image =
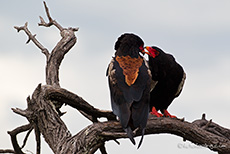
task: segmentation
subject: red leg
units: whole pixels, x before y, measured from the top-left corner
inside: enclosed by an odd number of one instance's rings
[[[163,112],[164,116],[172,118],[178,118],[176,116],[172,115],[166,110],[164,108]]]
[[[152,112],[149,112],[153,115],[156,115],[157,117],[161,117],[164,116],[160,113],[158,113],[155,107],[152,107]]]

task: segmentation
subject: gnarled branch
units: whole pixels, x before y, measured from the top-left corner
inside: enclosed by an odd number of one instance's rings
[[[39,110],[35,110],[31,116],[37,119],[37,125],[49,145],[54,152],[55,153],[85,153],[94,152],[96,146],[96,149],[102,146],[106,141],[113,140],[121,138],[127,138],[127,136],[124,132],[119,122],[115,121],[100,122],[94,123],[90,125],[81,131],[77,134],[73,136],[70,134],[67,128],[64,123],[60,118],[51,104],[49,103],[50,99],[54,99],[57,97],[65,102],[73,102],[78,103],[78,101],[74,99],[71,99],[69,92],[65,90],[60,88],[56,89],[50,86],[43,86],[39,85],[34,92],[33,96],[31,101],[36,103],[30,105],[26,113],[31,113],[30,110],[35,108],[39,108]],[[218,151],[220,153],[226,153],[230,151],[230,142],[229,138],[223,137],[223,134],[212,133],[211,131],[207,131],[208,128],[223,129],[227,131],[223,133],[229,133],[229,130],[219,126],[212,122],[204,129],[197,123],[202,123],[204,119],[198,120],[193,123],[191,123],[178,119],[167,118],[165,117],[159,118],[150,116],[146,128],[146,135],[149,134],[170,133],[181,137],[194,143],[199,145],[204,146],[214,151]],[[84,111],[88,110],[89,114],[93,114],[107,116],[108,113],[100,110],[92,110],[90,105],[88,106],[80,107],[81,105],[76,108],[80,108]],[[141,134],[138,130],[135,136],[140,136]],[[29,121],[34,121],[33,119],[29,119]],[[29,117],[26,114],[25,117]],[[72,94],[70,95],[76,96]]]
[[[48,99],[57,101],[61,101],[66,104],[67,104],[76,109],[82,111],[88,115],[92,117],[92,119],[95,119],[104,117],[108,119],[109,120],[116,120],[116,116],[110,111],[108,111],[97,109],[91,105],[82,98],[77,95],[62,88],[55,88],[51,86],[45,86],[46,89],[45,96]]]

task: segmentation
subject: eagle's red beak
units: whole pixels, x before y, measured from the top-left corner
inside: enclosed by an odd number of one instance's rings
[[[145,52],[145,53],[154,58],[158,55],[159,55],[159,51],[156,51],[158,50],[151,48],[153,47],[147,46],[144,48],[149,52]]]
[[[152,47],[147,46],[143,48],[146,49],[147,51],[144,50],[144,51],[143,55],[145,53],[149,55],[150,56],[152,56],[150,52],[149,53],[149,49]]]

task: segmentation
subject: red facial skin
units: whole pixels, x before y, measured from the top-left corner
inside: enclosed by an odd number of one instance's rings
[[[145,53],[154,58],[159,55],[159,52],[151,47],[150,46],[146,46],[145,49],[149,52],[145,52]]]
[[[143,45],[142,44],[139,48],[142,54],[146,53],[145,52]]]

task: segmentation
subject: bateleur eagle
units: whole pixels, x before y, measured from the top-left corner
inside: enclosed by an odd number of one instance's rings
[[[157,112],[159,110],[165,115],[164,116],[176,118],[175,117],[177,116],[172,116],[167,110],[168,107],[172,102],[175,98],[179,96],[182,90],[186,76],[186,75],[181,65],[177,63],[174,57],[170,54],[165,53],[164,51],[157,47],[153,46],[152,47],[148,46],[144,48],[148,50],[148,52],[144,52],[149,55],[149,67],[151,71],[152,76],[152,80],[158,81],[155,87],[151,92],[150,95],[150,109],[151,113],[159,117],[163,115]]]
[[[134,34],[125,33],[119,37],[115,44],[115,57],[113,57],[107,69],[107,73],[109,84],[111,100],[111,104],[113,112],[118,117],[122,127],[133,144],[135,145],[133,130],[139,127],[142,132],[142,136],[140,141],[138,147],[139,148],[142,142],[148,117],[149,111],[150,90],[151,82],[151,74],[146,62],[145,58],[140,55],[140,52],[144,53],[144,43],[142,39],[138,36]]]

